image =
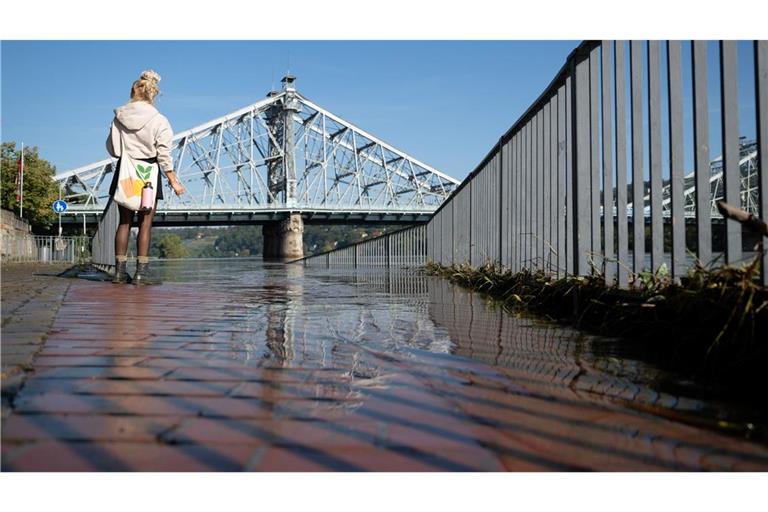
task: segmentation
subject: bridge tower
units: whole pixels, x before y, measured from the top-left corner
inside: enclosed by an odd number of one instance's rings
[[[270,159],[268,166],[269,203],[284,204],[289,207],[296,205],[296,175],[294,118],[300,110],[300,103],[296,95],[296,90],[294,84],[295,76],[288,74],[282,78],[284,98],[282,102],[274,104],[267,113],[267,125],[272,136],[270,143]],[[289,260],[303,257],[303,220],[300,213],[290,213],[288,217],[282,220],[265,223],[262,228],[263,242],[263,258],[273,260]],[[276,95],[275,91],[269,91],[268,97]]]

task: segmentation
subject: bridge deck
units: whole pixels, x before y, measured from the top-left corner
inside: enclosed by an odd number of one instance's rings
[[[220,225],[261,224],[285,219],[292,213],[302,213],[305,223],[334,224],[404,224],[423,223],[429,221],[432,211],[410,211],[394,212],[371,210],[350,210],[346,211],[332,210],[298,210],[283,208],[284,209],[256,210],[228,209],[204,210],[175,210],[159,209],[152,224],[159,227]],[[71,209],[62,215],[62,224],[82,225],[84,219],[87,225],[97,224],[102,215],[102,210],[82,209],[84,210]]]

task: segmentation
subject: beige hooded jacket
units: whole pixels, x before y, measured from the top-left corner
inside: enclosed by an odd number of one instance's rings
[[[174,169],[170,152],[173,134],[169,121],[150,103],[143,101],[134,101],[115,109],[115,114],[106,143],[107,149],[110,155],[116,158],[121,156],[120,132],[122,132],[125,150],[130,157],[139,159],[157,157],[160,169],[164,172]]]

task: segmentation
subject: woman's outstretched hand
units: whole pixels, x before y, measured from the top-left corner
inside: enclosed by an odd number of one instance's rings
[[[177,181],[171,183],[171,186],[178,197],[185,193],[185,189],[181,183]]]
[[[166,172],[170,185],[178,197],[186,192],[185,188],[179,181],[176,177],[175,173],[171,170]]]

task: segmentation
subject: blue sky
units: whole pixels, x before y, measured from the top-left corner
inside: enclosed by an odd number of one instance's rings
[[[107,157],[103,144],[115,108],[126,101],[132,82],[144,68],[153,68],[162,75],[159,109],[168,116],[175,131],[181,131],[263,98],[275,79],[276,87],[287,68],[298,77],[297,89],[313,101],[419,159],[455,177],[462,178],[478,163],[492,144],[541,92],[564,62],[576,42],[392,42],[146,41],[21,42],[2,42],[2,140],[40,146],[40,152],[62,171]]]
[[[297,89],[310,99],[417,158],[459,179],[471,171],[502,133],[519,117],[559,70],[577,41],[107,41],[6,41],[2,43],[2,140],[34,145],[61,171],[106,158],[104,141],[114,108],[126,102],[131,83],[143,69],[152,68],[161,73],[163,94],[157,105],[169,118],[175,131],[181,131],[261,99],[288,69],[298,77]],[[751,75],[740,76],[742,133],[754,137],[754,101],[748,97],[752,90]],[[713,156],[719,155],[716,51],[710,53]],[[746,43],[739,45],[740,71],[748,68],[752,50]],[[691,72],[684,66],[684,81]]]

